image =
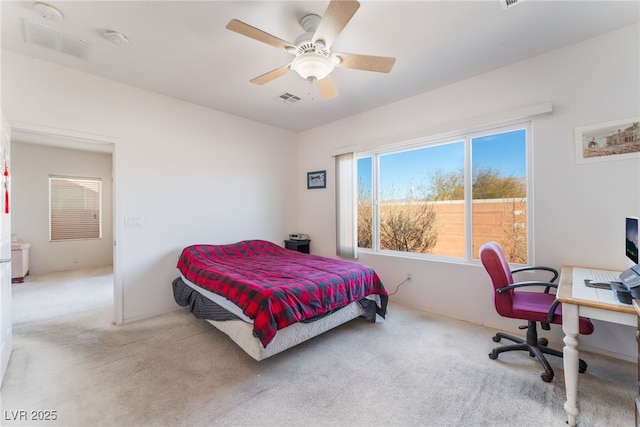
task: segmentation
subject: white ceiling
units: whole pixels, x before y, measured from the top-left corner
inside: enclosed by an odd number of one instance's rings
[[[293,72],[261,86],[248,83],[250,79],[290,62],[294,57],[285,51],[226,30],[225,26],[233,17],[290,42],[303,32],[298,22],[301,17],[310,13],[323,14],[329,1],[49,1],[65,15],[62,23],[45,20],[34,11],[34,1],[3,1],[1,5],[2,48],[113,80],[293,131],[302,131],[415,95],[617,29],[640,21],[640,1],[526,0],[504,11],[499,0],[455,1],[361,1],[361,6],[332,47],[332,51],[396,57],[397,61],[389,75],[336,67],[332,76],[340,96],[330,100],[322,100],[314,87]],[[91,42],[89,57],[84,60],[25,42],[24,19]],[[131,41],[128,46],[116,46],[101,35],[106,30],[120,31]],[[290,105],[275,100],[286,91],[302,98],[301,102]]]

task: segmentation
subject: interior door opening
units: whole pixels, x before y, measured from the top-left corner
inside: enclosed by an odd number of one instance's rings
[[[116,217],[116,182],[116,149],[115,138],[99,135],[86,134],[81,132],[53,129],[36,125],[12,124],[11,135],[11,140],[14,145],[22,143],[30,144],[35,151],[39,145],[45,150],[52,147],[68,150],[86,155],[97,154],[110,154],[110,176],[104,178],[110,180],[108,184],[111,189],[110,195],[105,194],[109,199],[110,212],[104,211],[105,222],[109,218],[109,224],[103,223],[103,227],[108,225],[111,233],[105,233],[103,238],[109,239],[107,243],[110,249],[113,272],[112,279],[113,324],[121,324],[123,315],[122,309],[121,290],[118,286],[118,270],[117,266],[118,254],[118,249],[116,245],[118,231]],[[70,267],[63,265],[56,270],[64,270]],[[69,168],[72,174],[74,168]]]

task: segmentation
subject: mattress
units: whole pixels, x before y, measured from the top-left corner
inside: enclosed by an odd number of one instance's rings
[[[296,323],[278,331],[274,338],[265,349],[260,341],[252,335],[252,326],[242,321],[219,321],[207,320],[215,327],[226,334],[250,356],[259,361],[274,355],[321,334],[342,324],[361,316],[364,311],[358,303],[354,302],[347,306],[332,313],[312,323]]]
[[[265,349],[278,331],[296,323],[316,320],[354,302],[366,303],[372,299],[376,302],[375,314],[385,317],[388,295],[378,275],[369,267],[359,263],[297,252],[283,248],[271,242],[260,240],[247,240],[231,244],[221,245],[196,244],[184,248],[178,260],[177,267],[181,275],[194,285],[222,297],[240,308],[242,313],[252,321],[253,335],[259,338]],[[195,299],[191,302],[203,306]]]
[[[196,317],[203,318],[212,325],[224,333],[253,359],[259,361],[274,355],[321,334],[342,324],[359,317],[363,317],[375,322],[375,300],[371,299],[369,303],[353,302],[346,306],[310,322],[296,323],[279,330],[266,347],[262,343],[253,333],[253,325],[250,319],[245,316],[240,308],[219,295],[201,288],[182,277],[173,280],[174,298],[181,305],[187,305]]]

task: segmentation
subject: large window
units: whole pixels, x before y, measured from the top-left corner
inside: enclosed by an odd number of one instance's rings
[[[358,247],[380,252],[393,252],[462,259],[475,259],[480,246],[487,241],[496,241],[501,244],[510,262],[527,263],[527,140],[529,133],[529,123],[520,125],[488,130],[381,151],[359,154],[357,162],[358,199],[357,204]]]
[[[91,239],[97,239],[102,237],[101,216],[101,179],[96,179],[49,176],[50,212],[50,241],[57,241]]]

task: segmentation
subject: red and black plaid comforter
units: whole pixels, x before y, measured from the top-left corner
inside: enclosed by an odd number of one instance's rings
[[[226,245],[194,245],[184,248],[178,262],[177,267],[184,277],[196,285],[225,297],[241,308],[246,316],[253,320],[253,331],[265,347],[273,338],[278,330],[294,323],[320,315],[362,299],[371,294],[381,295],[382,306],[377,313],[384,317],[386,313],[387,293],[377,274],[369,267],[353,262],[300,253],[292,250],[285,249],[273,243],[260,240],[248,240]]]

